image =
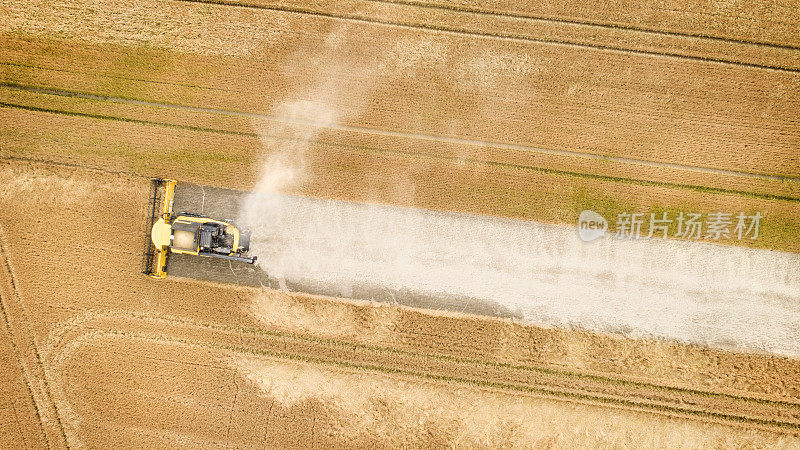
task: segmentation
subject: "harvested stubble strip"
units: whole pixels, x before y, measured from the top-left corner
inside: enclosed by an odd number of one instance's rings
[[[53,56],[53,48],[68,44],[5,35],[7,61],[83,72],[79,74],[29,73],[4,69],[7,81],[189,105],[269,114],[286,97],[318,101],[318,94],[302,88],[326,79],[342,86],[370,86],[331,103],[348,125],[396,131],[438,134],[447,129],[450,136],[533,145],[544,147],[742,171],[797,176],[800,170],[796,148],[800,140],[795,124],[799,119],[795,100],[785,93],[800,90],[800,77],[763,70],[649,60],[641,56],[619,57],[541,45],[535,49],[540,59],[523,61],[519,70],[504,69],[503,60],[487,60],[487,55],[507,55],[512,61],[532,51],[529,45],[482,40],[479,45],[455,45],[461,37],[430,35],[430,44],[444,53],[435,60],[422,58],[404,72],[395,67],[413,56],[413,50],[397,47],[389,57],[374,49],[394,48],[386,33],[376,34],[357,27],[346,39],[368,41],[372,53],[356,56],[347,53],[318,55],[322,36],[297,35],[296,46],[287,50],[280,42],[264,54],[257,53],[248,58],[192,55],[152,49],[132,50],[141,64],[131,65],[121,56],[125,48],[108,44],[78,44],[79,49]],[[336,66],[316,72],[298,69],[304,58],[325,68],[325,61],[365,68],[368,61],[387,59],[387,70],[369,70],[368,79],[357,70],[346,71]],[[405,42],[413,37],[399,30],[391,42]],[[94,69],[101,77],[83,76]],[[485,80],[478,72],[494,75]],[[159,81],[160,85],[135,80]],[[603,71],[596,70],[601,58]],[[185,85],[163,84],[178,81]]]

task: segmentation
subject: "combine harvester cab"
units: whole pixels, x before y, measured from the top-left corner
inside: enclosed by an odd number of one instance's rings
[[[142,273],[157,278],[166,278],[166,261],[168,252],[218,258],[255,264],[257,257],[248,255],[250,236],[248,232],[243,232],[230,223],[213,219],[202,215],[191,213],[180,213],[174,218],[172,208],[176,180],[153,178],[153,195],[150,200],[151,210],[149,225],[149,234],[145,248],[142,265]]]

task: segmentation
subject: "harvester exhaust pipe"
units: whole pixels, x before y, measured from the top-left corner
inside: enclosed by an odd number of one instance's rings
[[[250,249],[251,233],[250,231],[242,231],[240,234],[239,240],[240,244],[239,244],[242,249],[243,252],[249,252]]]

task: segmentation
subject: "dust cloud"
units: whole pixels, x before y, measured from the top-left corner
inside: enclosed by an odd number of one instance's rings
[[[800,255],[701,243],[655,240],[630,242],[608,239],[586,244],[579,239],[574,228],[472,215],[294,197],[285,193],[303,181],[307,144],[326,127],[360,115],[360,106],[351,99],[369,99],[370,82],[339,84],[341,71],[352,70],[366,75],[362,80],[383,72],[388,63],[379,59],[371,66],[349,61],[339,47],[351,45],[346,28],[332,32],[321,51],[312,55],[301,53],[288,66],[310,64],[317,72],[314,84],[276,107],[276,114],[301,124],[290,129],[291,140],[273,140],[269,124],[253,123],[262,134],[267,157],[256,190],[242,202],[239,223],[252,231],[251,249],[262,269],[283,282],[336,286],[343,297],[348,297],[355,286],[365,283],[426,295],[463,296],[501,304],[528,322],[545,326],[574,327],[635,337],[661,338],[731,349],[800,356]]]

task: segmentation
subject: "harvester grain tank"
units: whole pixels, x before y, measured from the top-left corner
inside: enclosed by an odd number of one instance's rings
[[[142,266],[142,272],[156,278],[166,278],[167,253],[187,254],[242,262],[253,264],[258,257],[248,255],[250,236],[248,232],[240,230],[228,221],[217,220],[200,214],[184,212],[174,215],[172,210],[174,193],[177,181],[153,177],[153,194],[150,205],[149,235],[146,244]]]

